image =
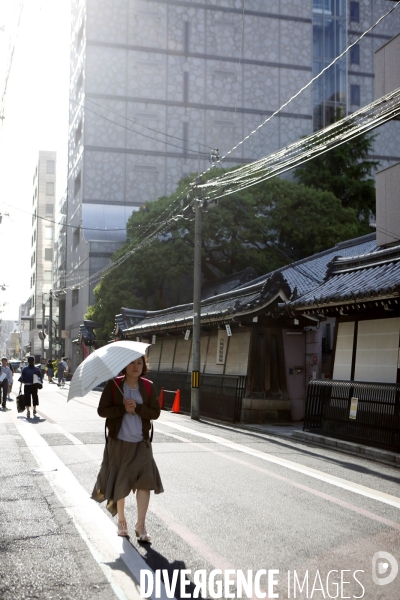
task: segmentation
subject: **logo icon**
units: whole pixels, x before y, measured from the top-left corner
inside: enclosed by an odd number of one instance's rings
[[[399,568],[397,561],[390,553],[383,551],[377,551],[372,558],[372,575],[374,583],[381,586],[389,584],[396,578]]]

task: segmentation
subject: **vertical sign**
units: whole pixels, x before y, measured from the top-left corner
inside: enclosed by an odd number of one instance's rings
[[[228,337],[232,336],[231,328],[229,324],[226,324],[226,332]]]
[[[152,343],[153,345],[156,344],[156,335],[153,335],[152,338]]]
[[[222,330],[218,330],[217,349],[216,364],[222,365],[225,364],[226,357],[226,353],[228,337],[226,331]]]
[[[184,340],[187,341],[189,340],[190,335],[190,331],[188,328],[185,333]]]
[[[358,398],[352,396],[350,406],[350,411],[349,418],[352,419],[356,419],[357,410],[358,404]]]

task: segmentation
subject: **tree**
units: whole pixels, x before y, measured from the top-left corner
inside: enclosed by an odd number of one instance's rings
[[[281,179],[274,178],[237,194],[220,199],[217,208],[204,208],[202,231],[202,271],[204,281],[212,281],[252,266],[259,276],[291,262],[323,250],[358,234],[359,224],[355,210],[343,207],[339,199],[330,193]],[[101,338],[110,338],[114,323],[114,316],[124,307],[155,310],[192,301],[194,238],[194,212],[190,209],[183,214],[178,209],[176,221],[166,223],[173,207],[177,208],[188,181],[182,179],[176,192],[169,197],[162,197],[133,213],[127,224],[127,243],[112,257],[115,262],[134,249],[133,254],[119,266],[104,276],[94,291],[96,304],[89,308],[87,317],[104,323]],[[150,244],[142,245],[156,227],[162,227],[165,221],[166,227]]]
[[[372,175],[379,163],[368,158],[371,153],[375,136],[370,136],[363,134],[309,161],[294,171],[294,175],[298,182],[310,187],[321,190],[331,192],[340,200],[344,208],[352,208],[356,211],[360,221],[360,234],[370,232],[369,223],[370,213],[375,214],[375,182]]]

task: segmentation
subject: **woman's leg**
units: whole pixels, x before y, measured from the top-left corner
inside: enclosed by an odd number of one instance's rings
[[[27,411],[27,417],[30,417],[31,396],[31,393],[30,386],[25,385],[24,388],[24,397],[25,407]]]
[[[125,505],[125,498],[123,498],[117,501],[117,507],[118,521],[121,522],[126,522],[124,511]]]
[[[137,522],[135,526],[135,530],[138,540],[145,542],[150,542],[150,537],[147,533],[145,525],[145,521],[150,499],[150,490],[137,489],[136,493],[137,509]]]
[[[125,537],[128,536],[128,532],[126,520],[124,512],[125,504],[125,498],[121,498],[117,502],[118,527],[117,531],[118,535]]]

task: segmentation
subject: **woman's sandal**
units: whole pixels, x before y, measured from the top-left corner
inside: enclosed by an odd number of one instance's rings
[[[118,530],[117,532],[118,536],[127,537],[129,536],[128,532],[127,523],[126,521],[118,521]]]
[[[151,543],[151,538],[149,534],[148,534],[144,525],[136,525],[135,528],[135,532],[137,540],[137,541],[147,543]]]
[[[29,418],[30,418],[30,411],[28,408],[27,411],[26,417]]]
[[[36,416],[36,412],[37,412],[35,408],[33,410],[33,416]]]

